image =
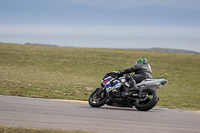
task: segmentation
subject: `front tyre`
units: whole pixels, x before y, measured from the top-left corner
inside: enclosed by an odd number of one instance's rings
[[[106,102],[107,98],[107,95],[106,90],[102,90],[102,88],[98,88],[100,89],[96,89],[90,96],[88,100],[90,106],[93,107],[99,107],[103,106]]]
[[[135,101],[135,108],[140,111],[147,111],[153,108],[157,103],[159,99],[157,94],[155,90],[147,89],[142,91],[142,95],[145,97],[144,100],[139,101],[141,100],[139,100]]]

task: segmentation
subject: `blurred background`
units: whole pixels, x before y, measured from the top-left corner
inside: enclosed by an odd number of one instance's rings
[[[27,43],[38,44],[44,44],[62,46],[98,48],[126,48],[130,49],[135,48],[150,48],[154,47],[191,50],[193,51],[200,52],[200,0],[122,0],[0,0],[0,42],[9,43],[19,43],[23,44]]]

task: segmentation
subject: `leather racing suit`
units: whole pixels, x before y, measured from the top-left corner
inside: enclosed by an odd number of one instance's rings
[[[152,78],[152,73],[151,66],[147,63],[143,64],[137,64],[130,68],[125,69],[120,71],[121,74],[125,74],[135,72],[135,74],[132,74],[131,77],[137,82],[135,83],[139,83],[145,79],[150,78]]]

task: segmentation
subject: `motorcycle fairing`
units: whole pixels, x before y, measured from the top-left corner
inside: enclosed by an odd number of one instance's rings
[[[150,89],[155,90],[159,89],[167,84],[168,81],[165,79],[154,78],[150,79],[146,79],[136,85],[141,89]]]

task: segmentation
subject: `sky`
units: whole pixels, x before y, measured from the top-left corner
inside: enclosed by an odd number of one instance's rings
[[[49,44],[61,46],[104,48],[148,48],[157,47],[166,48],[185,49],[200,52],[200,0],[0,0],[0,42],[15,43],[34,43]]]

